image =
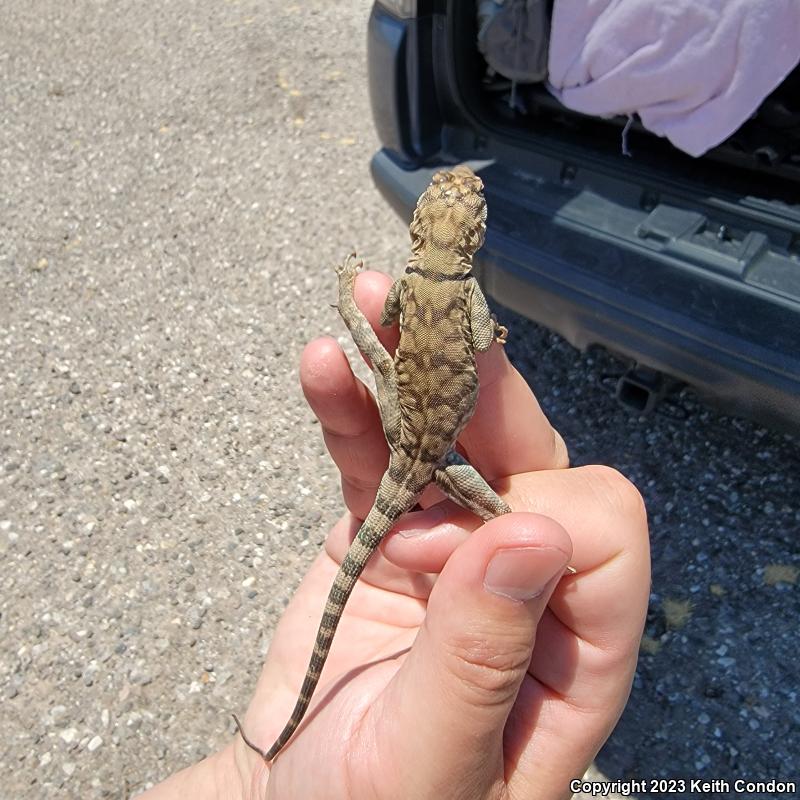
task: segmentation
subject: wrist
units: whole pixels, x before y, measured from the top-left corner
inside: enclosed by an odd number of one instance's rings
[[[219,755],[224,754],[229,763],[224,769],[230,781],[234,781],[233,772],[241,794],[236,795],[236,800],[263,800],[267,795],[267,782],[269,775],[269,768],[260,755],[246,745],[241,736],[236,735],[233,741]]]
[[[190,797],[194,800],[259,800],[265,796],[268,771],[255,769],[250,757],[238,747],[238,738],[219,751],[199,762],[174,774],[137,798],[137,800],[179,800]]]

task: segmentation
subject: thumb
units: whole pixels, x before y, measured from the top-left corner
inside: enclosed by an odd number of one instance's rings
[[[401,762],[415,767],[408,779],[416,785],[406,796],[445,798],[449,792],[456,797],[483,797],[503,775],[503,730],[530,662],[538,625],[547,604],[571,557],[572,547],[566,531],[552,519],[539,515],[518,513],[495,518],[476,531],[451,555],[431,594],[424,623],[410,653],[387,690],[387,716],[392,719],[393,739],[405,755]]]

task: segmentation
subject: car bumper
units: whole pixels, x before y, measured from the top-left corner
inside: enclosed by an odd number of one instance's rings
[[[682,380],[726,410],[796,431],[800,429],[800,303],[744,281],[734,273],[740,260],[719,259],[715,269],[704,268],[677,247],[682,240],[659,239],[661,227],[684,222],[656,209],[621,207],[594,193],[566,188],[560,180],[549,178],[546,167],[539,172],[507,169],[496,162],[474,165],[484,180],[489,211],[486,245],[476,255],[475,270],[488,294],[501,304],[553,330],[581,349],[597,344],[629,360]],[[410,220],[417,198],[438,166],[406,170],[384,148],[371,161],[372,178],[385,198],[401,217]],[[638,232],[633,238],[616,236],[617,223]]]

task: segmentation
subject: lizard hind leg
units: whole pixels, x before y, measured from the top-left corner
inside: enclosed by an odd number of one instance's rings
[[[511,508],[494,491],[477,471],[470,464],[462,463],[438,468],[434,474],[435,483],[447,497],[478,516],[485,521],[501,515],[511,512]]]
[[[435,483],[449,499],[487,521],[513,511],[491,488],[482,477],[470,464],[458,463],[437,469],[434,475]],[[578,571],[570,565],[565,568],[564,575],[574,575]]]

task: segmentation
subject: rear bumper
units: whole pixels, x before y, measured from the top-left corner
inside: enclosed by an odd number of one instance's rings
[[[486,243],[476,256],[476,270],[487,293],[500,303],[558,332],[579,349],[598,344],[621,356],[683,380],[726,410],[796,431],[800,430],[800,302],[744,280],[738,266],[747,253],[728,262],[721,257],[713,270],[691,259],[691,237],[670,236],[670,225],[680,228],[688,221],[680,208],[672,218],[668,205],[654,209],[620,205],[586,190],[567,188],[542,165],[542,170],[507,169],[493,162],[477,167],[485,183],[489,214]],[[416,200],[437,167],[405,170],[383,149],[372,158],[372,175],[381,193],[403,218],[410,219]],[[625,238],[616,233],[617,226],[636,231],[637,236]],[[756,254],[763,261],[764,243],[761,248]]]

